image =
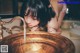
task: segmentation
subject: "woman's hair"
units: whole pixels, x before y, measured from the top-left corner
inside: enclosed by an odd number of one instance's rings
[[[34,17],[35,17],[37,18],[36,19],[40,21],[39,26],[42,27],[46,26],[47,22],[50,21],[51,17],[52,18],[50,13],[50,9],[48,8],[47,3],[46,5],[43,1],[39,0],[25,0],[22,6],[21,13],[20,14],[22,17],[27,16],[30,14],[32,16],[33,16],[33,19],[35,19]],[[27,13],[26,11],[27,9]]]
[[[50,17],[53,18],[54,18],[55,14],[54,9],[53,11],[52,7],[48,7],[51,5],[49,0],[41,0],[45,6],[47,6],[49,10]]]

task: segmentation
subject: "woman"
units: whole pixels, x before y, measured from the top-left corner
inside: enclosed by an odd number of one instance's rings
[[[47,30],[47,26],[48,20],[49,22],[52,17],[53,15],[54,17],[55,13],[53,13],[51,15],[50,10],[52,13],[51,9],[47,8],[49,7],[47,6],[40,0],[25,0],[22,7],[21,12],[22,18],[23,16],[25,20],[27,25],[30,29],[30,31],[32,31],[43,30],[43,28],[46,32]]]

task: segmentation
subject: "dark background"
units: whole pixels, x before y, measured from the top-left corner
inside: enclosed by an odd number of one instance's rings
[[[0,0],[0,17],[1,19],[6,18],[13,18],[11,17],[18,16],[20,14],[19,11],[19,3],[23,3],[24,0]],[[65,4],[66,3],[69,10],[69,13],[65,15],[65,18],[63,19],[72,20],[80,20],[80,0],[63,0],[66,2],[62,4]]]
[[[66,18],[64,19],[69,19],[76,20],[80,20],[80,0],[66,0],[64,1],[68,3],[66,3],[68,8],[69,8],[69,12],[70,13],[66,14]]]

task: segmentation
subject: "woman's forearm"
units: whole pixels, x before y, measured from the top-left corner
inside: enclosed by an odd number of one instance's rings
[[[62,11],[60,11],[59,15],[58,20],[59,28],[61,25],[63,20],[66,13],[67,6],[65,4],[62,9]]]

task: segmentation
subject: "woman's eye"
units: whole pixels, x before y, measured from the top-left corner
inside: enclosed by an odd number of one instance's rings
[[[24,16],[27,16],[27,13],[24,13]]]
[[[35,18],[34,16],[33,20],[37,20],[36,16]]]

